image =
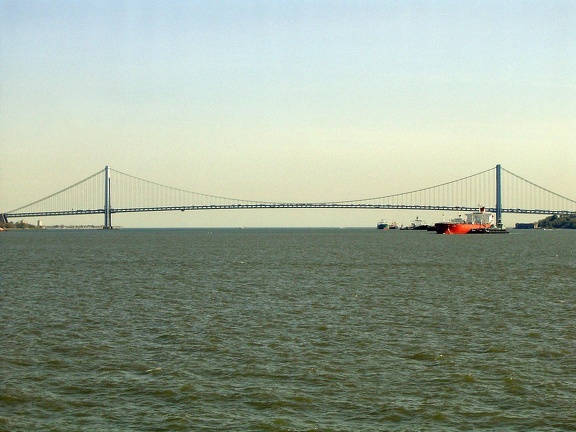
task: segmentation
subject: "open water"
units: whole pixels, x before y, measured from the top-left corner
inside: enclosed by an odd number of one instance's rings
[[[110,231],[78,230],[15,231],[0,233],[0,431],[253,431],[576,430],[576,231],[514,231],[508,235],[444,236],[423,232],[350,229],[139,230],[126,229]]]

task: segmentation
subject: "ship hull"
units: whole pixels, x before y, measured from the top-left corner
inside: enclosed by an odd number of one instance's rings
[[[435,225],[437,234],[468,234],[472,230],[488,229],[492,225],[488,223],[458,223],[442,222]]]

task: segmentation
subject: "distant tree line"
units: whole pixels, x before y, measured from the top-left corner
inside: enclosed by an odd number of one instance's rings
[[[538,221],[538,228],[553,228],[572,229],[576,229],[576,214],[569,215],[553,215],[542,220]]]
[[[14,223],[15,222],[0,223],[0,228],[9,229],[34,229],[39,228],[35,225],[29,224],[23,221],[19,221]]]

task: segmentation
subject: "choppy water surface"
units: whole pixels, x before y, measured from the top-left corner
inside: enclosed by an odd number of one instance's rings
[[[576,428],[576,231],[515,231],[505,236],[442,236],[425,232],[362,230],[244,230],[215,230],[22,231],[0,233],[2,256],[0,263],[0,431],[184,430],[295,431],[469,430],[486,429],[521,430],[572,430]]]

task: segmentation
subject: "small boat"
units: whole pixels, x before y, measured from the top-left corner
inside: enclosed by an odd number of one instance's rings
[[[390,225],[386,222],[382,220],[381,221],[377,223],[377,229],[389,229],[390,227]]]
[[[490,212],[486,212],[484,207],[480,207],[479,211],[466,214],[466,219],[462,218],[462,216],[452,219],[448,222],[435,223],[436,232],[439,234],[467,234],[474,230],[479,232],[477,233],[483,232],[477,230],[486,230],[494,227],[494,214]]]
[[[410,229],[415,230],[427,230],[429,226],[423,220],[416,217],[416,219],[412,222],[411,227]]]
[[[497,227],[493,226],[489,228],[474,228],[469,231],[468,234],[508,234],[509,232],[506,228],[502,227]]]

